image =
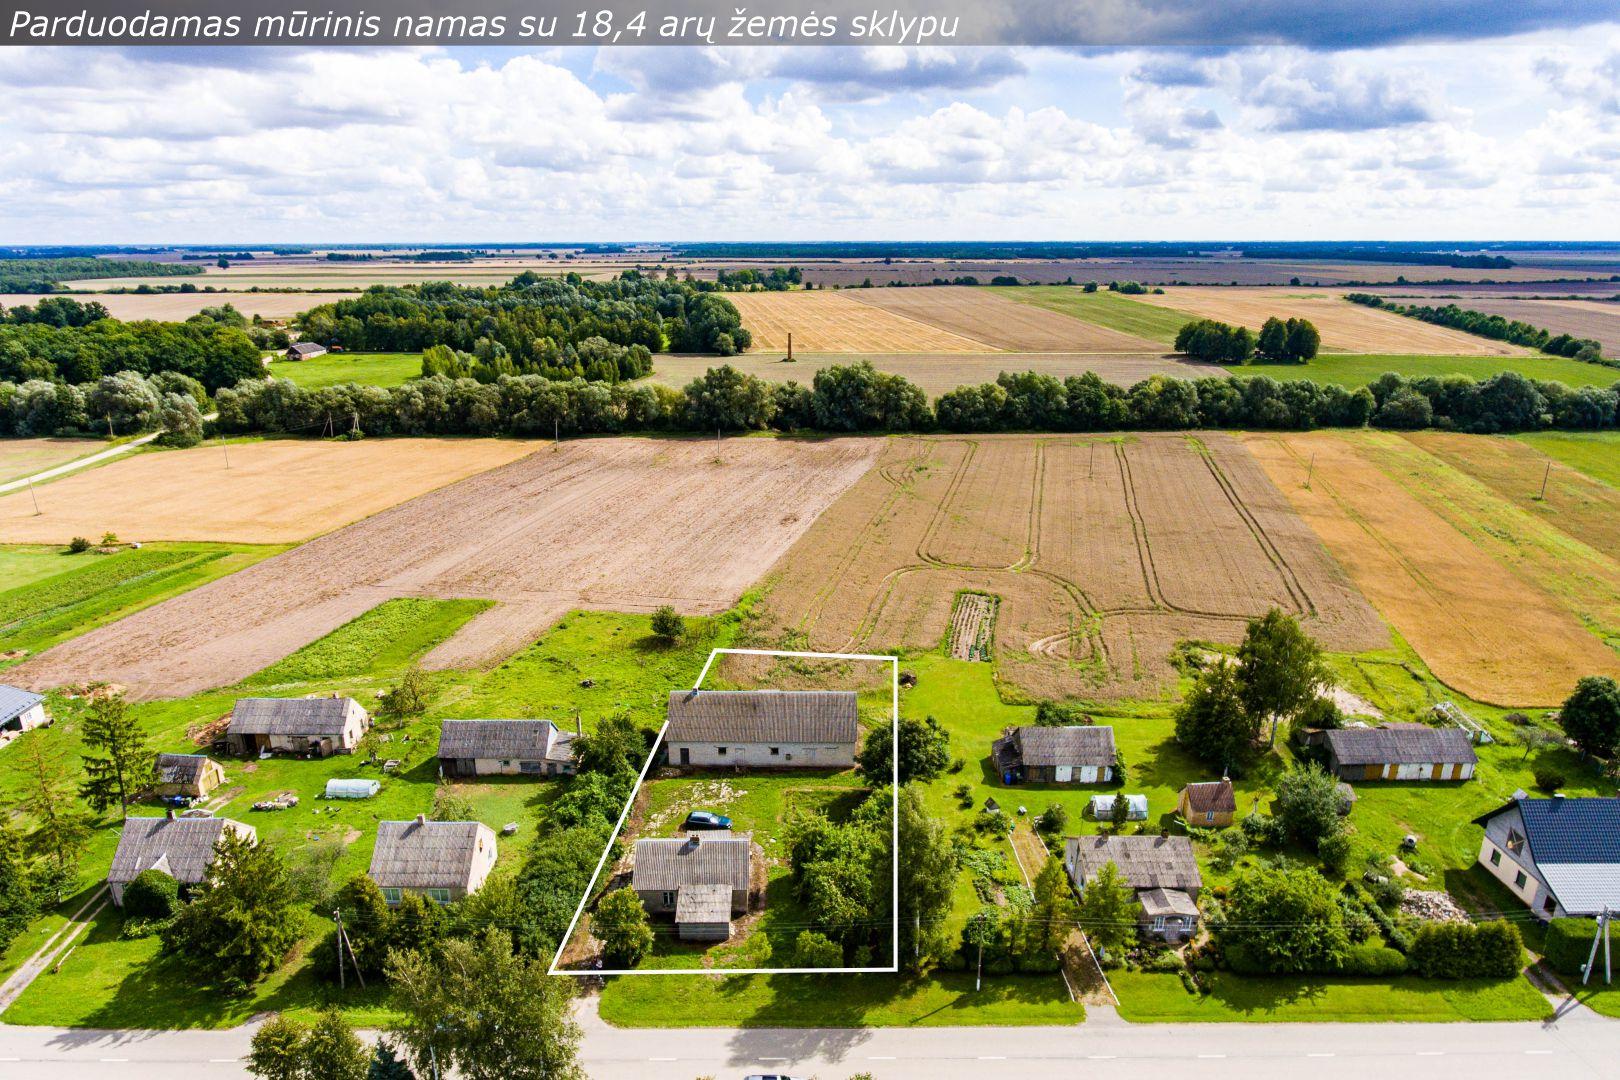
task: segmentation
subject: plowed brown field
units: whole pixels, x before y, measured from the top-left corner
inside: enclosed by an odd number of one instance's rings
[[[570,442],[422,496],[57,647],[8,673],[8,678],[41,687],[97,678],[126,684],[137,697],[180,696],[241,679],[393,596],[490,598],[498,605],[466,625],[434,658],[443,666],[492,661],[535,639],[562,611],[576,606],[645,611],[667,602],[689,613],[720,611],[735,601],[846,487],[867,471],[881,444],[876,440],[832,440],[810,443],[755,438],[714,442],[605,439]]]
[[[982,289],[967,287],[855,289],[844,293],[848,298],[945,329],[996,348],[1015,352],[1122,353],[1137,352],[1163,354],[1161,344],[1075,319],[1049,309],[1018,303]]]
[[[98,537],[110,530],[126,541],[155,540],[266,543],[297,541],[326,532],[439,487],[532,453],[537,443],[514,440],[478,439],[387,439],[348,443],[305,440],[276,440],[222,447],[207,445],[187,450],[139,453],[37,487],[38,513],[27,490],[0,497],[0,542],[65,543],[75,536]]]
[[[1372,432],[1251,435],[1244,440],[1273,480],[1348,571],[1355,583],[1445,683],[1478,700],[1509,705],[1553,704],[1564,697],[1581,674],[1620,674],[1620,655],[1600,639],[1603,619],[1613,620],[1617,605],[1614,563],[1583,545],[1560,544],[1552,528],[1531,518],[1398,437]]]
[[[859,303],[837,291],[727,293],[727,297],[738,308],[744,326],[752,332],[755,350],[786,350],[788,333],[792,333],[794,352],[860,353],[867,352],[994,352],[992,345],[871,305]]]
[[[1258,330],[1268,317],[1302,317],[1310,320],[1321,332],[1323,349],[1360,353],[1471,355],[1524,355],[1527,349],[1348,302],[1340,293],[1306,292],[1287,288],[1169,287],[1164,293],[1130,297],[1136,301],[1172,308]]]
[[[968,588],[1001,597],[994,635],[998,674],[1029,693],[1042,696],[1149,696],[1162,693],[1175,678],[1168,654],[1181,638],[1237,641],[1247,619],[1274,605],[1298,614],[1330,648],[1354,651],[1387,645],[1388,637],[1377,617],[1236,441],[1225,435],[1148,437],[1009,437],[891,440],[879,464],[838,501],[773,569],[763,606],[770,636],[828,650],[938,647],[947,631],[955,593]]]

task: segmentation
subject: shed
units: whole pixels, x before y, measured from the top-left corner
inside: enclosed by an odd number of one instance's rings
[[[1102,783],[1111,780],[1117,759],[1113,728],[1109,726],[1074,725],[1061,727],[1027,726],[1009,728],[992,746],[992,759],[1003,783],[1082,784]]]
[[[725,941],[732,934],[731,911],[731,890],[728,884],[722,882],[679,887],[674,917],[679,938],[683,940]]]
[[[216,844],[227,831],[255,842],[257,833],[252,827],[229,819],[214,817],[175,817],[172,812],[163,817],[132,817],[125,820],[107,879],[114,904],[122,907],[125,887],[143,871],[155,869],[170,875],[182,886],[194,886],[202,881],[215,856]]]
[[[327,799],[361,799],[373,797],[380,789],[380,781],[373,779],[344,779],[334,778],[327,781],[324,794]]]
[[[1232,823],[1236,809],[1235,789],[1229,778],[1224,777],[1219,781],[1191,783],[1184,786],[1178,794],[1176,809],[1187,825],[1201,827],[1225,827]]]
[[[289,347],[284,354],[284,359],[296,361],[314,358],[327,353],[327,348],[317,343],[311,342],[298,342]]]
[[[1374,727],[1358,727],[1329,730],[1321,733],[1320,738],[1326,746],[1329,770],[1344,780],[1393,780],[1404,781],[1465,780],[1471,778],[1478,759],[1467,732],[1454,727],[1436,728],[1414,723],[1389,723]]]
[[[468,719],[442,721],[437,754],[445,776],[516,775],[560,775],[574,773],[573,743],[578,733],[562,731],[550,720],[516,719]]]
[[[204,755],[161,753],[156,758],[157,783],[154,789],[157,794],[164,796],[187,796],[195,798],[203,797],[223,783],[225,776],[223,766]]]
[[[44,708],[44,699],[42,695],[10,685],[0,684],[0,731],[23,732],[48,724],[50,719]]]
[[[847,768],[853,766],[859,730],[857,695],[851,691],[782,691],[778,690],[714,691],[672,691],[668,700],[668,727],[664,739],[670,763],[685,766],[736,766],[752,768]]]
[[[423,814],[409,821],[379,821],[376,845],[368,872],[389,905],[399,904],[405,891],[415,892],[442,904],[475,892],[484,884],[497,859],[496,837],[490,827],[474,821],[442,822],[427,820]]]
[[[336,753],[352,753],[370,725],[370,715],[354,699],[335,695],[328,697],[302,698],[244,698],[235,703],[226,731],[226,743],[233,753],[255,755],[268,751],[303,753],[324,757]]]
[[[1126,816],[1127,820],[1146,820],[1149,815],[1149,806],[1147,796],[1143,794],[1131,794],[1127,795],[1096,795],[1090,801],[1090,810],[1093,818],[1100,821],[1111,820],[1116,798],[1122,798],[1126,801],[1127,811]]]

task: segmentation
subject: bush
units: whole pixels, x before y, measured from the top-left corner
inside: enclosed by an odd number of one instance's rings
[[[1323,838],[1318,844],[1317,853],[1322,863],[1324,870],[1336,877],[1343,877],[1351,852],[1351,840],[1345,832],[1341,831]]]
[[[91,542],[88,538],[81,536],[75,536],[70,541],[68,546],[71,553],[83,553],[89,550],[92,546]]]
[[[1567,779],[1564,774],[1550,766],[1538,764],[1533,769],[1534,782],[1537,789],[1550,793],[1555,792],[1565,786]]]
[[[666,641],[672,642],[680,638],[684,630],[684,620],[671,605],[663,605],[656,609],[651,618],[651,628],[654,635]]]
[[[1555,918],[1549,922],[1542,951],[1547,962],[1557,973],[1578,978],[1591,950],[1592,943],[1597,934],[1597,923],[1594,918]],[[1620,943],[1620,934],[1612,924],[1609,932],[1611,947]]]
[[[1093,722],[1093,718],[1079,706],[1073,703],[1042,700],[1037,704],[1035,718],[1037,726],[1090,726]]]
[[[170,918],[178,904],[178,884],[173,877],[158,870],[149,869],[136,876],[125,888],[123,905],[126,917],[144,919],[160,920]]]
[[[1397,949],[1369,942],[1352,947],[1343,966],[1344,974],[1375,977],[1388,977],[1403,974],[1407,968],[1407,959]]]
[[[798,967],[811,968],[837,968],[843,966],[843,948],[823,934],[809,930],[803,930],[798,936],[795,942],[794,964]]]
[[[1411,968],[1428,978],[1464,979],[1473,978],[1510,978],[1519,972],[1522,961],[1522,942],[1517,928],[1503,920],[1481,924],[1459,923],[1425,923],[1414,936],[1409,956]]]
[[[1068,822],[1068,815],[1066,810],[1061,804],[1053,803],[1046,808],[1038,817],[1035,824],[1037,831],[1044,833],[1054,833],[1061,832],[1066,826]]]

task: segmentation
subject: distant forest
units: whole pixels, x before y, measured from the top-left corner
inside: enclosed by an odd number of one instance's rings
[[[731,242],[672,245],[673,250],[689,258],[825,259],[1046,260],[1146,258],[1228,258],[1307,259],[1315,261],[1358,261],[1484,269],[1513,267],[1513,260],[1493,252],[1505,245],[1468,243],[1454,245],[1410,242],[1080,242],[1058,241],[1008,242],[823,242]],[[1537,248],[1558,247],[1550,243]]]
[[[57,291],[64,279],[81,279],[141,276],[185,276],[203,273],[202,267],[192,264],[164,263],[142,260],[115,260],[90,257],[68,257],[39,259],[4,257],[0,259],[0,293],[41,293]]]

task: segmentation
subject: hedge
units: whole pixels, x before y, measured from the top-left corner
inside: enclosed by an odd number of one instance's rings
[[[1465,979],[1478,978],[1510,978],[1520,970],[1523,960],[1523,947],[1518,928],[1502,919],[1493,922],[1477,924],[1467,923],[1433,922],[1423,925],[1414,936],[1408,961],[1411,969],[1429,978]]]
[[[1591,950],[1593,941],[1597,934],[1597,921],[1590,918],[1558,918],[1549,921],[1543,951],[1546,962],[1558,973],[1578,978]],[[1611,922],[1609,935],[1611,950],[1620,938]]]

